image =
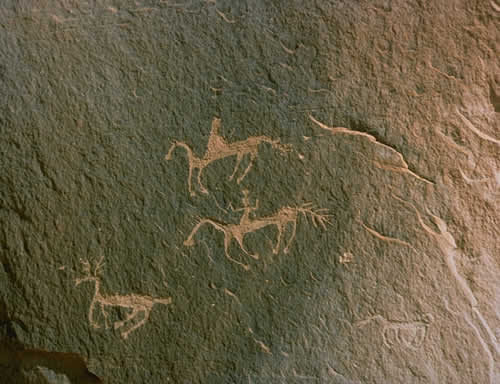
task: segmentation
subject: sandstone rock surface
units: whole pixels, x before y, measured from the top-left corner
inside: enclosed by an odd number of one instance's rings
[[[0,374],[9,383],[500,383],[500,62],[500,2],[496,0],[358,0],[305,1],[223,0],[5,0],[0,5]]]

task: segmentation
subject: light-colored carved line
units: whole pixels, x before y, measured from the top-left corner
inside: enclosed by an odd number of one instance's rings
[[[228,143],[219,133],[221,122],[220,118],[214,117],[212,121],[210,134],[205,153],[202,158],[198,158],[193,152],[192,148],[188,144],[178,141],[174,141],[170,147],[165,157],[166,160],[171,160],[174,151],[178,146],[187,152],[189,170],[188,175],[188,188],[191,195],[195,195],[192,184],[192,181],[195,176],[199,187],[203,194],[209,193],[201,181],[203,170],[214,161],[234,156],[237,157],[233,173],[228,180],[233,180],[244,156],[248,155],[250,160],[246,168],[243,172],[236,180],[238,184],[244,179],[252,167],[258,155],[259,144],[266,143],[270,144],[273,149],[277,149],[283,153],[290,152],[291,145],[281,144],[279,139],[275,140],[266,136],[256,136],[250,137],[245,140]],[[197,169],[197,175],[194,174]]]
[[[104,265],[102,256],[98,262],[93,272],[90,263],[86,260],[81,260],[84,277],[75,279],[75,287],[83,282],[88,281],[94,283],[95,287],[94,295],[89,308],[88,316],[89,324],[94,328],[99,328],[99,324],[93,318],[96,305],[99,304],[100,310],[105,322],[106,329],[109,328],[108,321],[108,314],[105,307],[117,307],[129,309],[131,312],[126,316],[125,320],[114,322],[114,329],[118,329],[131,322],[141,313],[144,317],[136,323],[131,325],[127,330],[121,332],[121,337],[126,340],[130,333],[145,324],[149,318],[152,307],[156,304],[162,304],[166,305],[171,304],[172,298],[154,298],[150,296],[143,296],[134,294],[126,295],[102,295],[100,291],[100,279],[98,275],[101,269]]]
[[[279,42],[284,51],[287,52],[289,54],[295,54],[296,52],[296,51],[291,49],[287,47],[280,41],[281,42]]]
[[[418,175],[414,172],[410,170],[402,154],[391,146],[381,143],[372,135],[367,133],[353,130],[343,127],[330,127],[319,121],[309,114],[309,118],[316,124],[323,129],[328,131],[334,134],[345,134],[355,136],[359,136],[367,138],[371,142],[377,145],[387,149],[393,153],[395,153],[402,165],[401,167],[383,165],[375,161],[373,162],[377,167],[388,170],[402,173],[406,173],[430,185],[434,185],[433,182],[423,177]]]
[[[481,324],[490,338],[491,344],[495,351],[500,357],[500,347],[496,338],[491,328],[483,316],[478,307],[478,302],[467,281],[459,273],[455,259],[458,254],[457,247],[455,240],[448,230],[445,221],[434,215],[430,214],[434,222],[438,227],[441,233],[438,233],[434,231],[424,223],[420,213],[414,205],[394,195],[391,195],[399,201],[411,207],[415,212],[419,222],[423,229],[433,237],[435,238],[440,249],[444,255],[446,264],[450,272],[458,284],[464,295],[468,300],[472,310],[478,317]]]
[[[486,353],[488,357],[489,378],[490,384],[496,384],[494,376],[494,365],[495,365],[493,356],[489,348],[487,343],[482,336],[480,332],[469,317],[464,312],[464,317],[466,321],[473,330],[483,349]]]
[[[224,21],[230,24],[232,24],[236,23],[236,20],[230,20],[224,13],[217,9],[216,10],[216,11],[221,17]]]
[[[248,252],[244,245],[244,239],[247,234],[252,233],[269,226],[276,226],[278,232],[278,236],[276,246],[272,250],[274,254],[277,254],[281,248],[282,238],[288,224],[292,224],[292,232],[284,248],[284,253],[287,253],[296,235],[298,216],[301,214],[307,218],[309,216],[314,227],[320,227],[326,230],[326,225],[330,223],[328,219],[331,216],[327,214],[325,209],[315,209],[310,202],[298,207],[282,207],[273,215],[266,217],[252,218],[251,213],[258,208],[258,199],[255,207],[251,207],[248,195],[248,191],[244,189],[243,208],[234,211],[243,211],[239,224],[226,224],[218,222],[209,218],[203,218],[194,226],[184,243],[185,246],[194,246],[194,237],[198,231],[203,225],[208,224],[224,234],[224,248],[225,256],[230,260],[242,266],[245,270],[249,270],[250,266],[242,263],[232,258],[229,253],[229,248],[233,240],[236,240],[241,250],[247,255],[259,260],[259,255]]]
[[[277,91],[270,87],[269,87],[259,84],[260,85],[256,85],[260,88],[266,91],[271,93],[276,96],[277,95]]]
[[[259,340],[254,338],[254,340],[261,348],[265,353],[273,355],[269,347],[263,343],[263,342]]]
[[[429,313],[425,313],[420,320],[412,321],[399,321],[389,320],[378,314],[361,321],[357,321],[352,325],[357,328],[363,327],[369,323],[377,320],[380,322],[382,329],[382,337],[385,345],[389,348],[393,348],[394,344],[388,341],[388,337],[389,331],[393,332],[397,343],[401,346],[412,349],[416,349],[421,347],[427,336],[428,328],[434,321],[433,315]],[[417,340],[419,343],[415,345],[404,338],[404,332],[409,332],[407,331],[423,332],[421,340]]]
[[[498,145],[500,145],[500,140],[498,140],[484,133],[475,127],[469,119],[467,119],[456,107],[456,111],[466,126],[477,135],[485,140],[492,142]]]
[[[405,241],[401,240],[397,238],[390,237],[383,235],[374,229],[371,228],[367,226],[360,220],[361,225],[370,233],[377,238],[383,241],[391,243],[394,243],[408,247],[417,252],[417,250],[409,243]]]
[[[224,293],[233,298],[239,303],[241,304],[240,300],[239,299],[236,294],[233,293],[233,292],[226,288],[224,288]]]
[[[379,162],[375,161],[373,161],[376,167],[382,169],[399,173],[406,173],[428,184],[433,185],[434,185],[434,183],[420,176],[406,167],[398,167],[387,165],[380,164]]]
[[[462,170],[463,169],[459,168],[459,171],[462,177],[467,183],[468,184],[484,183],[489,181],[490,179],[491,178],[476,179],[472,179],[466,176]]]

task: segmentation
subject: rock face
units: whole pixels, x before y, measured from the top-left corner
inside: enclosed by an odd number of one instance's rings
[[[0,3],[0,306],[0,376],[14,383],[500,383],[500,71],[498,58],[500,35],[500,1],[342,0],[322,1],[138,0],[7,0]]]

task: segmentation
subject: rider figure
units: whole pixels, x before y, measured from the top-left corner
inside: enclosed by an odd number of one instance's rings
[[[213,152],[222,150],[226,145],[226,143],[223,137],[219,135],[219,131],[221,123],[221,119],[219,118],[214,118],[212,122],[211,130],[208,142],[207,148],[207,152]]]
[[[244,196],[242,200],[243,206],[243,208],[241,208],[234,210],[235,212],[242,211],[243,211],[243,213],[240,220],[240,225],[244,225],[249,223],[252,221],[251,220],[250,216],[252,212],[258,209],[259,205],[259,200],[256,200],[256,205],[252,207],[250,204],[249,193],[250,192],[246,189],[242,191]]]

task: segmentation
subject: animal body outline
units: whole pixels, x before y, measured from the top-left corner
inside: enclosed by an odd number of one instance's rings
[[[133,331],[144,325],[149,318],[150,312],[155,304],[162,304],[167,305],[172,303],[171,297],[165,298],[156,298],[148,296],[132,294],[126,295],[103,295],[100,291],[100,279],[98,275],[105,263],[102,263],[103,257],[100,258],[93,272],[89,261],[80,259],[83,267],[84,277],[75,279],[75,287],[86,281],[94,282],[95,286],[94,295],[89,308],[88,319],[91,326],[96,329],[100,327],[94,319],[94,312],[98,304],[105,321],[105,328],[110,329],[108,316],[105,307],[119,307],[131,310],[124,320],[113,322],[114,330],[119,329],[131,322],[142,312],[143,318],[135,324],[125,330],[121,331],[121,335],[123,339],[127,339],[129,334]]]
[[[287,151],[288,146],[281,144],[279,139],[274,140],[267,136],[253,136],[241,141],[227,142],[219,133],[221,122],[220,118],[214,117],[211,124],[211,130],[205,153],[200,159],[194,153],[190,146],[184,142],[174,140],[165,157],[166,160],[171,160],[173,151],[178,147],[185,149],[187,153],[189,169],[188,176],[188,189],[192,197],[196,195],[193,189],[192,183],[193,173],[197,168],[198,172],[196,179],[199,187],[202,193],[206,194],[210,193],[203,184],[201,180],[203,170],[210,164],[215,161],[229,157],[236,156],[236,163],[232,174],[230,175],[229,180],[234,178],[241,162],[246,155],[250,155],[250,160],[244,172],[237,179],[238,184],[243,180],[250,170],[258,155],[258,149],[260,144],[267,143],[283,152]]]
[[[228,259],[241,265],[248,270],[249,266],[231,258],[229,254],[229,247],[233,239],[235,239],[243,252],[247,255],[255,259],[259,258],[259,254],[251,254],[244,245],[244,237],[248,234],[271,225],[275,225],[278,231],[277,243],[272,249],[273,254],[277,254],[281,246],[282,238],[288,224],[292,224],[292,233],[284,249],[286,255],[296,235],[297,223],[300,213],[305,216],[310,215],[314,227],[321,226],[325,231],[330,215],[325,214],[327,209],[314,209],[311,203],[305,203],[298,207],[282,207],[273,215],[265,217],[255,218],[251,218],[251,212],[258,208],[258,199],[255,206],[251,208],[248,197],[248,191],[244,190],[243,208],[238,210],[243,212],[239,223],[235,224],[225,224],[209,218],[202,218],[194,227],[188,237],[184,242],[185,246],[194,246],[194,236],[203,225],[210,224],[216,229],[224,233],[224,247],[225,255]]]
[[[404,321],[388,320],[382,316],[377,314],[369,318],[355,323],[355,327],[363,327],[373,321],[378,321],[383,326],[382,331],[383,343],[389,348],[393,348],[398,345],[417,350],[422,346],[427,336],[429,326],[434,322],[434,316],[430,313],[424,313],[418,320],[412,321]]]

